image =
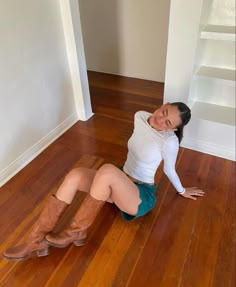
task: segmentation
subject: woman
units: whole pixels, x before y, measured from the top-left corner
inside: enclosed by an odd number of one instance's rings
[[[164,160],[164,172],[181,196],[192,199],[196,199],[196,196],[203,196],[203,192],[195,187],[185,188],[183,187],[175,170],[175,164],[181,139],[183,135],[183,127],[189,122],[191,115],[190,109],[183,103],[178,102],[173,104],[168,103],[163,105],[152,114],[142,111],[135,113],[134,131],[128,143],[128,152],[127,159],[122,170],[111,164],[104,164],[98,171],[84,168],[76,168],[68,173],[55,195],[51,195],[46,206],[33,226],[26,242],[6,250],[3,255],[7,260],[21,260],[35,253],[39,256],[47,256],[49,245],[57,247],[65,247],[72,243],[78,246],[84,245],[87,235],[87,230],[106,201],[115,204],[121,211],[122,217],[126,220],[132,220],[145,214],[154,207],[156,200],[155,194],[156,186],[154,182],[154,175],[161,161]],[[78,190],[88,192],[84,201],[72,220],[62,232],[48,234],[55,226],[65,209],[72,201],[75,195]]]

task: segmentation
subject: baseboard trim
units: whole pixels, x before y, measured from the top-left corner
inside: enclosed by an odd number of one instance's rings
[[[215,156],[222,158],[228,159],[234,161],[235,161],[235,149],[231,149],[227,148],[226,150],[225,146],[219,145],[212,143],[199,140],[191,138],[186,138],[185,136],[182,142],[181,141],[181,146],[185,148],[187,148],[201,152]]]
[[[0,187],[2,186],[8,181],[22,169],[35,158],[43,151],[53,142],[72,126],[74,124],[79,120],[77,113],[74,113],[61,123],[53,130],[48,134],[31,147],[25,152],[17,158],[12,162],[5,168],[0,172]]]
[[[157,82],[164,85],[165,81],[161,80],[160,81],[155,79],[150,79],[142,77],[131,76],[122,74],[122,73],[106,71],[101,70],[93,69],[88,68],[87,71],[88,72],[93,72],[105,74],[117,76],[125,78],[127,78],[141,80],[153,82]]]

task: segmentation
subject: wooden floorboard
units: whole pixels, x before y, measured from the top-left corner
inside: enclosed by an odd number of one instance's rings
[[[50,256],[42,258],[32,258],[19,262],[8,262],[0,257],[0,286],[13,287],[39,287],[43,286],[56,287],[107,287],[178,287],[235,287],[235,240],[236,236],[235,215],[235,162],[219,158],[180,147],[176,168],[185,186],[198,186],[206,192],[205,196],[195,201],[188,200],[178,195],[164,174],[161,167],[157,170],[156,179],[158,184],[157,195],[158,200],[156,206],[149,214],[130,223],[125,222],[114,205],[106,203],[90,230],[87,244],[82,247],[70,246],[64,249],[50,248]],[[139,110],[152,111],[162,103],[164,85],[160,83],[93,72],[88,73],[93,111],[95,115],[86,122],[79,121],[0,189],[0,250],[1,254],[9,245],[23,241],[46,202],[48,195],[55,192],[66,174],[72,167],[80,165],[97,168],[107,161],[119,166],[124,163],[127,150],[127,141],[132,133],[134,113]],[[79,191],[74,202],[65,213],[56,229],[61,230],[84,199],[85,194]]]

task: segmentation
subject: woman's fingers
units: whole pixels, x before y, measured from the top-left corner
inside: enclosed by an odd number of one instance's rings
[[[204,194],[204,192],[196,187],[191,187],[189,188],[185,188],[185,191],[183,195],[184,197],[189,198],[194,200],[198,199],[195,197],[202,197]]]

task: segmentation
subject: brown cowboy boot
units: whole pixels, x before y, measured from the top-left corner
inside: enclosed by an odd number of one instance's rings
[[[68,204],[65,202],[58,199],[53,195],[51,195],[46,206],[45,206],[38,219],[33,225],[30,233],[25,242],[16,246],[8,248],[3,254],[3,257],[8,260],[20,260],[24,259],[28,257],[34,253],[36,253],[38,257],[42,256],[46,256],[49,254],[48,245],[45,239],[45,235],[53,229],[56,225],[60,217],[64,211]]]
[[[73,242],[76,246],[81,246],[85,244],[85,242],[87,235],[87,230],[92,224],[103,205],[104,201],[94,199],[89,193],[84,200],[81,206],[66,229],[61,232],[54,234],[53,233],[46,235],[46,239],[49,245],[56,247],[62,248],[67,246]]]

